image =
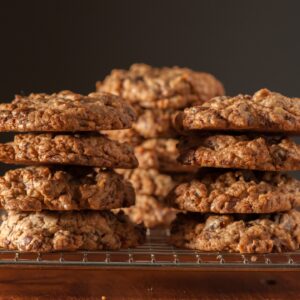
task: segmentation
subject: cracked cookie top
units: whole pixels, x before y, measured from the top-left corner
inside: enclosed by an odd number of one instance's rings
[[[205,135],[191,136],[182,138],[179,144],[179,153],[180,151],[179,161],[184,164],[201,167],[231,168],[257,170],[274,171],[283,171],[300,170],[300,148],[295,142],[288,138],[277,136],[269,136],[249,134],[250,135],[224,135],[218,134],[214,135],[204,134]]]
[[[37,134],[19,134],[14,136],[14,141],[2,144],[0,144],[0,161],[5,163],[26,164],[58,164],[92,166],[104,168],[134,168],[138,166],[138,163],[131,146],[126,143],[122,144],[100,135],[81,135],[77,134],[73,135]]]
[[[0,247],[5,249],[34,252],[41,252],[64,251],[116,249],[134,247],[144,242],[145,236],[145,232],[143,227],[134,225],[123,213],[116,215],[109,211],[104,211],[98,212],[92,211],[70,212],[51,212],[47,211],[30,213],[10,211],[3,217],[3,221],[0,226]]]
[[[94,131],[130,128],[136,117],[134,110],[129,104],[122,100],[117,96],[106,93],[92,93],[87,96],[85,96],[68,91],[62,91],[62,92],[49,95],[45,94],[31,94],[28,96],[23,96],[17,95],[12,103],[0,104],[0,131],[31,132],[64,132]]]
[[[246,131],[300,133],[300,98],[289,98],[278,93],[270,91],[266,89],[261,89],[252,96],[246,95],[239,95],[235,97],[230,97],[224,96],[214,98],[199,106],[187,108],[180,114],[176,118],[177,126],[189,130],[229,130]]]
[[[222,85],[215,77],[210,74],[201,72],[196,72],[186,68],[173,67],[155,68],[145,64],[134,64],[127,70],[121,70],[117,69],[112,71],[102,82],[97,82],[96,87],[97,91],[103,91],[118,95],[125,99],[130,103],[138,103],[141,107],[163,108],[161,109],[171,108],[180,109],[196,103],[200,103],[216,96],[224,94],[224,90]]]
[[[31,166],[24,168],[10,170],[0,177],[0,202],[3,208],[7,210],[26,211],[57,210],[56,211],[93,209],[94,210],[107,210],[117,208],[130,206],[135,203],[135,193],[133,187],[129,181],[123,179],[122,176],[112,171],[104,171],[98,168],[80,167],[59,167]]]
[[[234,215],[217,215],[185,214],[180,214],[172,225],[170,241],[173,245],[202,251],[222,251],[246,253],[264,253],[293,251],[299,249],[300,239],[300,212],[294,209],[287,212],[268,215],[246,215],[240,216]]]
[[[242,171],[211,171],[203,176],[199,176],[193,180],[179,184],[167,197],[167,203],[177,209],[188,211],[206,213],[210,212],[223,214],[232,213],[270,213],[284,211],[300,207],[300,181],[285,174],[274,172],[255,172],[246,170]]]

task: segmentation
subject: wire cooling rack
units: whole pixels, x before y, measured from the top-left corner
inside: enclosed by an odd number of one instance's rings
[[[147,268],[151,267],[154,268],[169,267],[173,268],[216,269],[264,269],[268,268],[275,269],[300,269],[300,252],[263,254],[257,254],[259,255],[213,252],[201,252],[174,248],[167,243],[168,231],[162,230],[149,230],[147,233],[147,240],[145,244],[135,249],[126,249],[115,251],[87,251],[67,252],[45,253],[28,253],[13,251],[0,251],[0,265],[16,265],[75,266],[119,267],[126,267],[130,268],[139,267]]]

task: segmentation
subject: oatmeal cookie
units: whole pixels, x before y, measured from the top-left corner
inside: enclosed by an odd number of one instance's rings
[[[103,91],[118,95],[133,104],[138,104],[143,107],[150,108],[160,108],[165,109],[169,108],[178,109],[183,108],[196,103],[200,103],[216,96],[224,95],[224,89],[222,85],[215,77],[208,73],[196,72],[186,68],[173,67],[155,68],[145,64],[134,64],[127,70],[115,70],[101,82],[97,82],[96,87],[97,91]]]
[[[162,201],[161,201],[156,197],[148,195],[144,195],[136,194],[136,205],[126,208],[122,209],[127,216],[136,224],[143,224],[146,228],[164,227],[168,227],[175,218],[176,216],[176,210],[165,206]]]
[[[139,110],[136,110],[138,115],[137,121],[133,124],[133,128],[138,134],[147,139],[152,138],[166,138],[177,137],[178,134],[173,125],[173,120],[177,112],[174,110],[148,109],[144,109],[140,108]]]
[[[244,217],[229,215],[208,215],[204,216],[200,214],[178,214],[176,220],[172,223],[171,232],[170,243],[178,247],[182,247],[202,251],[211,251],[215,252],[222,251],[246,253],[264,253],[294,251],[299,249],[300,237],[300,212],[296,210],[290,210],[289,212],[266,215],[244,215]]]
[[[132,183],[132,184],[137,194],[148,195],[157,197],[161,199],[165,197],[171,190],[176,185],[176,181],[172,177],[170,174],[166,174],[160,173],[155,169],[150,169],[144,170],[146,169],[136,168],[138,169],[128,170],[117,169],[116,172],[123,175],[124,179],[125,179]]]
[[[222,171],[208,173],[201,178],[179,184],[168,196],[167,203],[171,206],[180,210],[205,213],[211,212],[220,214],[235,213],[270,213],[290,210],[290,209],[300,207],[300,181],[285,174],[274,172],[231,171],[228,172]]]
[[[180,114],[176,118],[177,127],[183,126],[185,130],[226,130],[270,132],[300,133],[300,98],[289,98],[278,93],[270,91],[266,89],[261,89],[252,96],[246,95],[239,95],[235,97],[217,97],[206,102],[203,105],[187,108]]]
[[[145,109],[139,108],[138,112],[139,110],[137,121],[133,123],[132,129],[118,130],[101,131],[101,133],[106,135],[110,138],[117,141],[122,142],[127,142],[134,146],[141,144],[145,139],[156,138],[167,138],[178,137],[178,133],[173,125],[173,120],[178,112],[170,110],[150,109]]]
[[[40,212],[30,213],[9,211],[7,215],[0,226],[0,247],[5,249],[34,252],[43,252],[62,251],[119,249],[122,248],[135,247],[144,241],[145,236],[145,232],[142,227],[133,225],[124,214],[115,215],[111,212],[107,211],[97,212],[88,211],[74,212]]]
[[[26,164],[66,164],[102,167],[103,168],[132,168],[137,167],[138,163],[133,151],[132,147],[127,144],[121,144],[116,141],[112,141],[103,136],[97,135],[70,135],[38,134],[19,134],[14,137],[14,141],[8,143],[0,144],[0,161],[5,163]]]
[[[140,145],[144,140],[144,138],[132,128],[129,129],[119,130],[100,131],[102,132],[100,133],[104,135],[108,138],[114,141],[117,141],[121,143],[127,143],[134,147]]]
[[[60,168],[62,167],[52,168],[44,166],[32,166],[30,167],[17,169],[6,172],[5,175],[0,177],[0,202],[3,208],[7,210],[28,211],[54,210],[58,211],[91,209],[92,210],[107,210],[117,208],[130,206],[135,203],[135,193],[131,183],[112,171],[103,171],[96,168],[71,167]]]
[[[201,167],[209,167],[230,168],[273,171],[279,171],[300,170],[300,147],[293,141],[285,137],[257,135],[225,135],[218,134],[214,135],[190,136],[182,139],[179,145],[180,156],[179,161],[184,164]]]
[[[0,131],[31,132],[60,132],[93,131],[130,128],[136,117],[134,110],[129,104],[122,100],[117,96],[106,93],[92,93],[87,96],[85,96],[68,91],[62,91],[62,92],[49,95],[45,94],[31,94],[28,96],[16,96],[12,103],[4,104],[0,104]]]
[[[153,168],[163,172],[194,172],[199,168],[192,166],[187,166],[182,164],[177,161],[179,154],[177,147],[178,140],[174,139],[150,139],[143,142],[143,143],[136,147],[134,151],[139,163],[140,168],[148,169]]]

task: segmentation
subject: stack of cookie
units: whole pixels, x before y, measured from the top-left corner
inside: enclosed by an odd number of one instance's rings
[[[144,230],[134,225],[122,214],[116,215],[108,210],[134,205],[135,195],[132,185],[110,169],[115,168],[135,168],[138,163],[131,146],[113,141],[96,133],[102,130],[130,128],[135,118],[134,110],[117,96],[103,93],[94,93],[84,96],[67,91],[56,94],[32,94],[27,97],[18,95],[12,103],[0,105],[0,131],[21,132],[23,134],[16,134],[12,142],[0,144],[0,161],[6,163],[31,165],[27,167],[8,171],[4,176],[0,177],[0,199],[2,207],[8,211],[0,227],[0,248],[15,249],[22,251],[60,251],[112,249],[135,246],[144,240]]]
[[[97,91],[113,93],[122,97],[135,108],[138,118],[131,130],[123,131],[106,132],[110,137],[117,140],[126,141],[135,146],[135,153],[139,162],[139,168],[131,171],[121,171],[125,178],[132,182],[137,194],[137,205],[126,209],[126,213],[137,223],[143,222],[147,227],[153,227],[161,225],[168,225],[175,217],[175,211],[163,205],[163,200],[170,190],[179,182],[197,168],[183,165],[177,162],[178,151],[176,147],[178,134],[173,125],[173,118],[177,111],[194,104],[200,103],[218,95],[223,95],[224,91],[221,83],[210,74],[197,72],[184,68],[175,67],[171,68],[156,68],[143,64],[134,64],[127,70],[115,70],[101,82],[97,82]]]
[[[188,108],[175,119],[179,126],[186,130],[186,136],[182,138],[179,146],[180,154],[179,160],[186,165],[219,169],[206,169],[192,181],[179,184],[168,196],[168,203],[181,210],[188,212],[180,214],[171,227],[171,243],[177,246],[206,251],[228,251],[246,253],[263,253],[299,250],[300,240],[300,212],[296,210],[300,205],[300,181],[280,172],[285,171],[300,170],[300,146],[286,135],[300,133],[300,98],[292,99],[265,89],[257,92],[253,96],[241,95],[234,97],[217,97],[200,106]]]

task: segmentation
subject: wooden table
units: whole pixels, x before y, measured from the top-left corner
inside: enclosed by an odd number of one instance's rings
[[[117,251],[108,251],[37,254],[0,251],[0,299],[95,299],[99,300],[106,299],[220,299],[225,300],[236,299],[240,300],[247,299],[300,299],[300,252],[289,254],[250,255],[210,253],[201,253],[185,249],[175,249],[166,243],[166,237],[159,231],[151,231],[145,244],[135,249],[125,249]]]
[[[300,271],[295,270],[285,271],[238,271],[232,270],[216,271],[184,269],[178,271],[174,268],[149,269],[83,267],[40,267],[22,266],[8,267],[4,265],[0,267],[0,299],[102,299],[205,299],[280,299],[300,299]]]

